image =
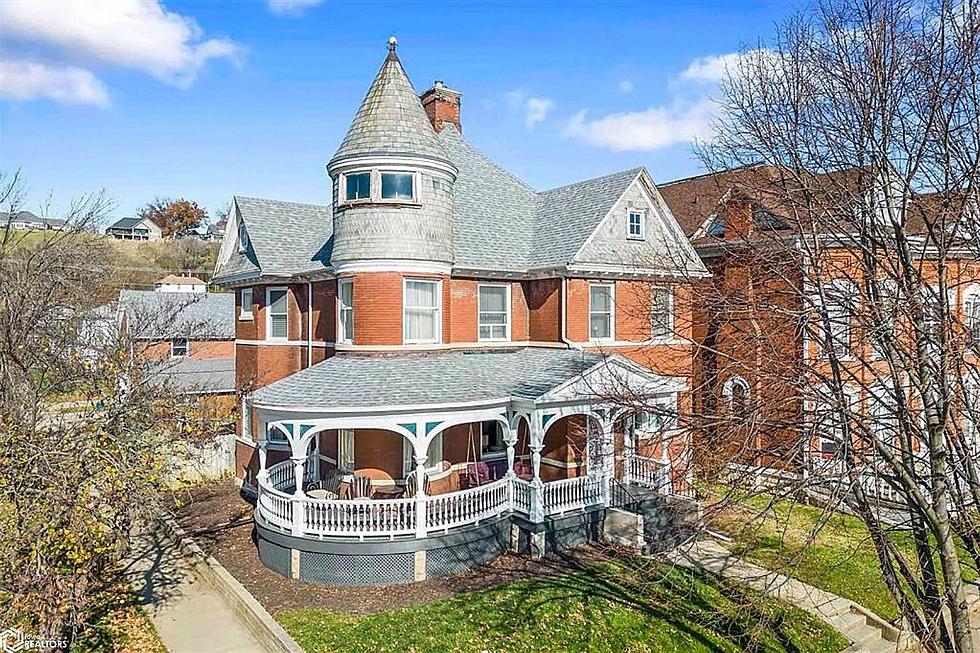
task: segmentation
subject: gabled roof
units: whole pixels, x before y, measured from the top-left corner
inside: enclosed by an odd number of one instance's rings
[[[138,216],[133,217],[128,217],[119,219],[108,227],[110,229],[132,229],[134,228],[144,221],[152,223],[152,221]]]
[[[395,46],[392,42],[389,46],[389,53],[360,106],[346,135],[328,167],[339,160],[360,155],[379,154],[405,154],[446,160],[446,155],[427,117],[416,92],[395,53]]]
[[[281,276],[321,271],[329,267],[333,241],[333,217],[329,206],[238,196],[234,196],[232,206],[237,224],[243,221],[250,245],[246,252],[239,252],[236,244],[227,261],[219,265],[219,279],[248,273]],[[237,240],[237,233],[229,235]],[[226,237],[230,247],[233,243]]]
[[[228,340],[235,338],[235,297],[233,293],[206,293],[141,291],[124,289],[119,292],[119,310],[125,320],[130,336],[138,340],[166,340],[174,338],[211,339]]]
[[[465,351],[429,353],[388,357],[347,355],[335,356],[255,391],[252,401],[264,406],[316,408],[411,406],[503,399],[514,397],[534,400],[603,361],[603,355],[575,350],[540,348],[525,348],[516,350]]]
[[[639,174],[643,168],[635,168],[551,189],[538,193],[535,222],[534,259],[535,267],[562,265],[570,261]]]

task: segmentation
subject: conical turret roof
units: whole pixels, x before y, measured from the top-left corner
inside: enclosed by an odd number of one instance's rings
[[[344,139],[328,166],[341,160],[355,156],[375,154],[420,156],[448,161],[446,153],[436,135],[416,93],[395,52],[396,43],[393,37],[389,42],[389,53],[366,95]]]

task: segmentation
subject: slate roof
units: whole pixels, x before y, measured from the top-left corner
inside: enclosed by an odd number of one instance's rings
[[[235,359],[196,359],[187,358],[174,361],[167,361],[154,366],[152,370],[154,374],[153,381],[165,384],[179,392],[191,394],[217,394],[234,393],[236,388]]]
[[[249,239],[249,250],[243,253],[234,252],[229,261],[222,266],[219,272],[221,277],[247,273],[274,275],[287,275],[318,271],[328,267],[333,243],[333,218],[330,206],[274,200],[240,196],[234,196],[233,201],[239,212],[239,219],[244,222]]]
[[[328,166],[341,159],[366,154],[408,154],[446,160],[446,155],[431,125],[418,97],[394,50],[394,46],[390,45],[388,55],[367,93],[344,139]]]
[[[517,350],[464,351],[384,356],[337,355],[258,390],[253,395],[254,403],[266,406],[324,408],[425,405],[469,401],[504,399],[511,397],[535,399],[602,361],[603,355],[575,350],[540,348],[526,348]]]
[[[233,293],[203,293],[120,290],[119,309],[122,313],[132,337],[141,340],[166,340],[178,338],[229,340],[235,338],[235,297]]]

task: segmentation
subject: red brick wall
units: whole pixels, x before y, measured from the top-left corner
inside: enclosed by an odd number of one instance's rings
[[[447,305],[451,328],[447,342],[456,343],[478,343],[478,288],[481,283],[492,283],[496,285],[509,285],[511,297],[511,341],[526,341],[528,337],[528,309],[523,286],[518,282],[486,282],[474,279],[453,278],[450,283],[452,288]]]
[[[188,357],[195,360],[210,359],[230,359],[235,357],[235,343],[231,340],[190,340],[188,344]],[[171,340],[144,343],[141,354],[146,360],[166,360],[171,358]]]
[[[542,279],[544,280],[527,281],[522,283],[524,300],[528,311],[528,339],[532,341],[549,342],[560,342],[561,301],[561,281],[557,279]]]

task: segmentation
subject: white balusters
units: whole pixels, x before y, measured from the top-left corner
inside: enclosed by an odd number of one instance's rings
[[[580,477],[549,482],[544,485],[544,506],[545,514],[551,514],[562,513],[602,503],[602,477],[588,475]]]
[[[428,530],[447,530],[452,527],[476,522],[506,511],[508,507],[508,487],[510,480],[505,478],[486,485],[461,491],[427,497],[427,506],[426,525]]]

